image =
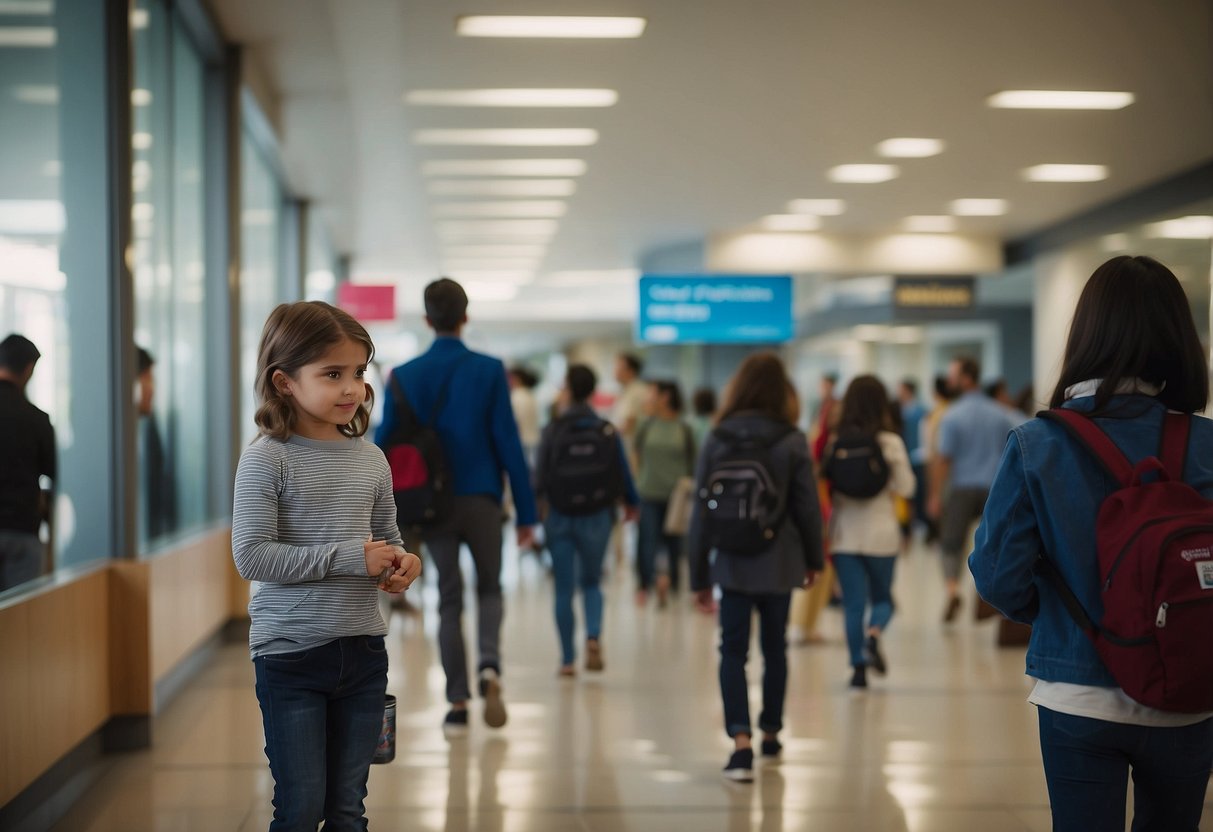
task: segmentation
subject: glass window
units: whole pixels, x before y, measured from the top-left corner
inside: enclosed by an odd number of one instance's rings
[[[159,0],[138,0],[136,19],[147,24],[134,30],[133,140],[135,345],[139,358],[139,375],[134,394],[138,410],[137,457],[140,492],[138,527],[141,552],[155,548],[179,533],[197,529],[214,516],[208,501],[208,436],[205,400],[208,352],[205,322],[206,278],[205,260],[204,119],[205,65],[188,37]]]
[[[276,174],[253,137],[246,131],[242,139],[241,172],[242,180],[240,317],[241,323],[241,437],[246,443],[256,435],[254,420],[256,401],[254,388],[257,352],[264,323],[275,306],[284,299],[280,286],[282,279],[281,252],[282,194]]]
[[[309,205],[307,210],[305,280],[304,291],[306,300],[319,300],[335,304],[336,291],[337,257],[319,212],[314,207]]]

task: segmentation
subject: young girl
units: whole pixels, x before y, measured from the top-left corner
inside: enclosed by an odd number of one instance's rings
[[[916,482],[903,439],[894,429],[891,406],[884,385],[872,375],[855,378],[848,387],[841,406],[836,435],[874,436],[888,469],[888,482],[884,489],[873,497],[864,499],[848,496],[834,489],[830,536],[834,564],[842,592],[846,635],[853,671],[851,689],[862,690],[867,687],[867,667],[883,675],[887,667],[878,641],[895,612],[891,592],[896,560],[902,545],[896,497],[909,499],[915,493]]]
[[[1010,618],[1033,626],[1025,666],[1036,682],[1028,701],[1037,706],[1043,764],[1056,832],[1124,829],[1130,769],[1134,791],[1133,830],[1196,830],[1200,824],[1213,758],[1213,714],[1164,711],[1136,702],[1118,685],[1088,637],[1070,615],[1062,589],[1039,568],[1045,556],[1082,609],[1099,622],[1105,599],[1097,551],[1097,517],[1106,497],[1121,487],[1094,457],[1054,421],[1035,419],[1013,429],[993,483],[969,563],[979,594]],[[1151,258],[1120,256],[1105,263],[1093,273],[1078,301],[1051,406],[1085,414],[1133,464],[1168,449],[1160,440],[1167,419],[1185,421],[1190,431],[1182,462],[1171,462],[1168,473],[1213,500],[1213,422],[1194,415],[1206,409],[1209,397],[1208,363],[1183,287],[1171,271]],[[1207,552],[1193,550],[1192,586],[1200,587],[1198,568]],[[1207,650],[1207,629],[1195,638],[1192,651]],[[1136,650],[1157,651],[1154,643]]]
[[[396,594],[408,588],[420,573],[420,559],[400,548],[389,467],[380,449],[360,438],[368,428],[371,391],[363,378],[374,347],[365,329],[345,312],[318,301],[277,306],[266,323],[259,348],[256,387],[260,405],[255,418],[262,434],[242,453],[235,484],[232,546],[239,574],[255,583],[249,610],[252,622],[250,643],[270,765],[275,780],[273,832],[324,828],[365,831],[364,802],[369,769],[382,725],[388,663],[376,587]]]
[[[713,472],[726,463],[735,465],[752,452],[772,478],[785,506],[768,542],[756,547],[730,548],[714,543],[703,500],[697,500],[692,515],[689,542],[691,583],[701,610],[712,610],[712,583],[723,590],[719,610],[721,637],[719,675],[727,733],[736,746],[723,772],[730,781],[747,782],[753,780],[753,752],[746,665],[754,610],[759,613],[759,638],[764,659],[763,708],[757,723],[763,734],[761,750],[764,757],[777,757],[783,748],[779,741],[787,679],[786,630],[792,589],[812,584],[823,565],[820,511],[807,438],[795,428],[799,409],[795,392],[780,357],[767,351],[745,359],[729,386],[717,428],[709,434],[698,462],[696,481],[700,493],[708,493]]]

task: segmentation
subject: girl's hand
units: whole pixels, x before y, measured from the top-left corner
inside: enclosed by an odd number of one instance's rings
[[[383,540],[376,541],[370,540],[364,543],[364,551],[368,576],[378,577],[386,570],[395,569],[398,561],[398,549],[390,544]]]
[[[422,567],[421,561],[417,556],[394,546],[394,552],[398,555],[397,565],[386,582],[380,585],[381,589],[392,594],[397,594],[408,589],[420,575]]]

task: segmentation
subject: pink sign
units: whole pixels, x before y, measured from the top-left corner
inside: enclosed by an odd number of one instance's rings
[[[338,305],[361,322],[378,321],[391,321],[396,319],[395,296],[396,287],[392,285],[367,285],[343,283],[338,288]]]

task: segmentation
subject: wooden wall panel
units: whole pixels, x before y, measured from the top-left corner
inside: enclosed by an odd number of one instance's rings
[[[125,716],[149,715],[153,709],[153,686],[149,649],[150,638],[149,589],[150,565],[145,561],[118,561],[113,563],[110,572],[111,607],[110,612],[110,676],[109,681],[112,715]]]
[[[146,562],[150,568],[149,598],[151,647],[151,679],[156,683],[220,629],[231,617],[232,601],[230,530],[224,529],[209,534],[178,550],[159,555]]]
[[[101,569],[73,581],[41,591],[24,602],[0,610],[0,660],[3,673],[0,695],[0,806],[9,801],[70,750],[102,726],[110,715],[109,666],[109,570]]]

